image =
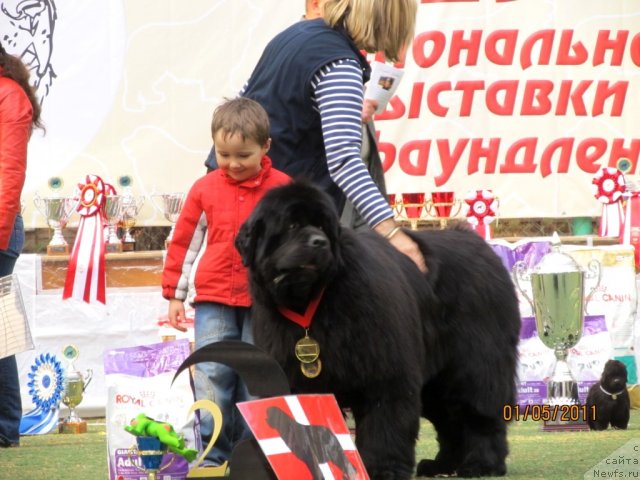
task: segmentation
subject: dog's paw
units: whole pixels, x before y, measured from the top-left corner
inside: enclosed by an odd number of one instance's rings
[[[456,476],[456,472],[452,469],[444,468],[440,463],[435,460],[427,459],[423,459],[418,463],[416,471],[416,476],[421,477],[429,477],[433,478],[436,477],[443,478]]]

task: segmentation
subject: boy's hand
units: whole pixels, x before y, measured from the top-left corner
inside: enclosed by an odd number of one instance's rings
[[[188,330],[186,328],[180,325],[180,322],[186,321],[186,317],[185,312],[184,305],[183,301],[176,299],[169,300],[168,317],[170,323],[172,327],[182,332],[186,332]]]

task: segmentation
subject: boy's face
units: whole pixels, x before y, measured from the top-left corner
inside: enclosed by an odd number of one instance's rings
[[[213,137],[215,148],[216,156],[219,168],[230,177],[237,181],[243,181],[256,176],[261,169],[261,159],[268,151],[271,139],[264,145],[260,145],[252,139],[243,139],[239,133],[229,134],[222,130],[218,130]]]

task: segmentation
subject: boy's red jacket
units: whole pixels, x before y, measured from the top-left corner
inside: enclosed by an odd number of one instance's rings
[[[188,283],[191,269],[203,243],[206,242],[206,248],[197,265],[194,279],[195,293],[194,301],[210,301],[233,306],[251,306],[251,301],[248,288],[248,275],[234,244],[238,230],[267,190],[278,185],[287,183],[291,180],[287,175],[273,168],[268,156],[262,158],[262,169],[256,177],[242,182],[234,181],[218,168],[196,181],[188,194],[179,218],[167,254],[162,279],[163,298],[186,300],[189,287]]]

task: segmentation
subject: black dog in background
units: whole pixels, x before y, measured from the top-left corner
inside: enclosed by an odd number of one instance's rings
[[[510,275],[489,245],[473,231],[463,228],[407,232],[423,251],[429,271],[421,274],[413,262],[377,233],[370,231],[356,232],[341,227],[333,202],[325,193],[308,184],[297,182],[268,191],[241,229],[235,243],[249,272],[252,297],[255,344],[277,360],[286,374],[293,393],[333,393],[342,408],[351,408],[356,427],[356,444],[371,480],[409,480],[415,472],[415,446],[422,416],[432,422],[437,432],[439,451],[434,459],[421,460],[416,470],[419,476],[456,475],[462,477],[499,476],[506,474],[507,426],[503,418],[504,405],[515,403],[515,377],[520,326],[518,302]],[[312,309],[309,305],[318,305],[307,333],[318,342],[320,366],[309,379],[296,356],[296,343],[305,337],[305,328],[291,319],[291,310],[301,316]]]
[[[627,372],[625,364],[616,360],[607,360],[600,381],[590,387],[587,398],[587,409],[590,417],[588,421],[591,430],[606,430],[610,424],[612,428],[627,429],[630,416],[630,399],[627,387]]]

